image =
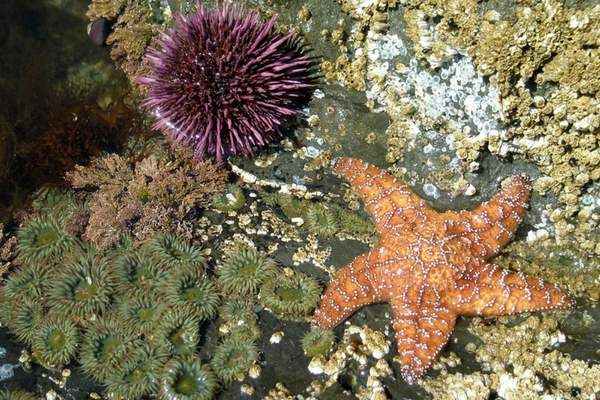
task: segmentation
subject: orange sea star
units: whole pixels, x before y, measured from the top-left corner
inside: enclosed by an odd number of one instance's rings
[[[411,384],[424,375],[452,332],[458,315],[498,316],[537,310],[561,309],[573,307],[572,299],[554,285],[517,273],[504,270],[486,261],[505,245],[522,220],[530,190],[529,179],[523,176],[515,176],[504,190],[473,211],[437,212],[411,191],[409,187],[382,170],[361,160],[342,158],[335,161],[334,170],[348,180],[357,191],[374,220],[381,240],[372,250],[355,258],[350,264],[339,271],[329,285],[314,316],[313,327],[333,328],[359,308],[371,303],[386,302],[391,303],[402,377]]]

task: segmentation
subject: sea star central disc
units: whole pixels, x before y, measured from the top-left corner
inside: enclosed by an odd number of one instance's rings
[[[381,238],[378,244],[370,251],[355,258],[350,264],[339,271],[329,285],[314,316],[313,327],[333,328],[361,307],[373,303],[384,302],[391,303],[402,377],[411,384],[425,374],[433,361],[450,336],[459,315],[499,316],[531,311],[571,308],[574,304],[567,294],[552,284],[514,272],[510,272],[488,262],[509,240],[521,221],[527,204],[530,188],[528,177],[515,176],[503,191],[473,211],[439,212],[431,208],[405,185],[384,171],[361,160],[342,158],[335,161],[334,170],[350,182],[364,202],[366,208],[373,218]]]

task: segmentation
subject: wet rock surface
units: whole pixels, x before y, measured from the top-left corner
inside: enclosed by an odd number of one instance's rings
[[[523,173],[535,180],[548,176],[512,142],[511,150],[504,154],[499,133],[516,121],[502,121],[497,91],[490,78],[479,73],[465,49],[441,57],[426,31],[447,14],[435,15],[423,1],[424,12],[410,2],[382,1],[309,1],[248,1],[249,6],[260,8],[264,14],[279,13],[282,26],[300,31],[323,63],[324,79],[307,110],[307,118],[291,128],[282,144],[265,149],[256,160],[231,159],[230,163],[247,193],[256,193],[240,213],[227,214],[203,211],[211,225],[224,227],[206,246],[214,249],[212,264],[217,264],[220,244],[239,234],[249,237],[261,248],[277,245],[270,256],[281,264],[311,275],[325,287],[332,273],[369,249],[370,242],[356,239],[316,238],[315,254],[303,250],[307,246],[307,233],[295,225],[279,210],[262,202],[261,196],[296,184],[298,197],[312,198],[313,202],[328,201],[346,208],[356,208],[359,203],[329,168],[330,158],[342,155],[359,158],[385,168],[409,183],[413,190],[439,210],[470,209],[496,194],[503,178]],[[334,330],[338,339],[339,370],[322,360],[317,366],[303,352],[299,341],[309,329],[308,322],[283,321],[258,305],[256,309],[261,335],[258,341],[260,373],[224,388],[217,397],[223,399],[286,398],[284,394],[324,399],[389,398],[393,399],[530,398],[544,394],[575,398],[582,392],[588,398],[598,392],[600,315],[594,298],[600,270],[588,254],[569,251],[571,244],[541,246],[541,242],[554,239],[555,227],[550,223],[552,210],[561,209],[560,194],[536,191],[512,245],[496,259],[499,264],[567,286],[579,299],[575,311],[486,319],[460,318],[447,346],[421,385],[408,385],[400,377],[388,305],[367,306]],[[2,370],[15,372],[0,383],[41,394],[53,390],[66,399],[82,399],[102,390],[84,377],[73,364],[65,388],[52,382],[51,374],[34,363],[25,371],[18,360],[24,350],[4,328],[0,332],[0,346],[7,352],[0,360]],[[240,224],[243,214],[257,227],[267,219],[260,212],[271,210],[294,235],[288,239],[271,224],[267,235],[255,235]],[[477,13],[490,18],[514,19],[518,7],[508,0],[483,3]],[[219,320],[202,324],[199,351],[204,361],[210,358],[210,349],[219,341]],[[368,336],[380,331],[390,347],[380,359],[374,357],[361,334]],[[590,213],[597,218],[597,182],[587,186]],[[571,2],[567,6],[591,12],[594,2]],[[387,13],[386,26],[373,27],[379,14]],[[332,375],[310,373],[314,370],[335,369]],[[479,135],[486,136],[485,145],[469,140]],[[544,262],[569,257],[564,263]],[[415,26],[423,28],[423,32],[411,32]],[[569,222],[578,230],[578,219]]]

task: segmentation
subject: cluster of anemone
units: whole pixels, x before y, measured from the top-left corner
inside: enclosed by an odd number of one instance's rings
[[[33,194],[32,203],[32,207],[35,212],[47,214],[51,216],[57,220],[61,220],[69,216],[69,214],[75,207],[79,206],[79,202],[73,192],[63,189],[47,187],[44,187]]]
[[[4,287],[0,288],[0,318],[19,339],[31,346],[33,357],[47,368],[59,368],[77,360],[85,374],[95,381],[104,384],[108,397],[135,399],[156,395],[163,398],[210,398],[216,391],[219,383],[226,385],[242,378],[259,359],[257,342],[261,334],[256,314],[261,305],[283,319],[300,320],[307,317],[316,304],[320,293],[319,285],[310,276],[297,272],[286,273],[265,253],[246,245],[236,245],[226,252],[214,278],[200,249],[172,235],[162,234],[136,246],[126,241],[112,250],[100,252],[67,234],[66,247],[61,242],[63,227],[52,219],[51,223],[50,246],[41,254],[39,248],[28,254],[21,245],[21,265],[8,278]],[[218,315],[226,327],[215,348],[209,361],[199,362],[198,346],[201,335],[201,321],[213,319]],[[30,232],[39,231],[39,224],[45,217],[31,219],[18,236],[31,245],[40,241]],[[324,347],[318,343],[312,347]]]
[[[315,203],[310,201],[298,199],[290,195],[274,194],[266,194],[262,198],[268,206],[277,206],[288,219],[297,218],[301,218],[304,222],[302,226],[309,233],[325,238],[330,238],[342,232],[347,234],[359,236],[369,234],[373,234],[375,231],[374,226],[370,219],[364,218],[357,213],[349,210],[344,209],[335,204],[325,202],[321,203]]]
[[[263,253],[245,244],[236,244],[225,253],[223,263],[218,271],[218,282],[224,293],[228,294],[227,299],[219,311],[219,315],[223,323],[220,330],[225,333],[225,337],[220,341],[213,353],[211,364],[218,378],[226,385],[235,380],[241,380],[250,368],[258,359],[258,351],[256,343],[261,333],[257,321],[257,311],[256,295],[264,284],[278,275],[279,269],[276,262]]]
[[[21,266],[13,271],[0,289],[0,320],[23,342],[31,346],[33,358],[46,367],[56,369],[77,360],[83,372],[95,381],[105,385],[107,394],[113,398],[137,399],[157,394],[167,387],[160,384],[168,381],[170,372],[164,366],[172,360],[181,360],[193,375],[197,368],[188,362],[196,356],[201,320],[214,318],[220,305],[220,296],[216,284],[206,270],[206,263],[199,249],[172,235],[160,235],[138,247],[126,244],[109,251],[99,252],[74,237],[67,237],[68,246],[63,245],[63,226],[44,215],[33,219],[19,231]],[[215,393],[217,380],[212,372],[207,372],[208,393]],[[175,390],[183,389],[183,383],[175,382]],[[201,371],[210,371],[206,364]]]

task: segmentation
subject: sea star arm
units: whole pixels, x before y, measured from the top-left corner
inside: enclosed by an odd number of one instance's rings
[[[321,299],[320,305],[315,312],[312,325],[319,328],[328,329],[333,328],[363,306],[371,303],[380,302],[381,298],[379,290],[379,277],[375,269],[368,266],[367,261],[368,254],[364,254],[357,257],[347,266],[339,270],[328,286]]]
[[[408,383],[412,384],[426,373],[436,356],[447,342],[454,328],[457,315],[450,309],[439,304],[423,304],[416,306],[399,299],[392,299],[391,303],[393,312],[393,326],[396,333],[397,345],[401,367],[401,375]]]
[[[346,179],[357,191],[364,203],[367,210],[373,218],[379,232],[383,232],[387,229],[394,227],[411,225],[426,218],[425,210],[431,210],[422,199],[412,192],[409,186],[399,181],[383,170],[361,160],[348,158],[338,158],[333,167],[334,171]]]
[[[471,278],[461,279],[457,281],[454,289],[450,289],[447,294],[447,301],[457,313],[468,315],[493,316],[508,315],[524,312],[571,308],[574,304],[566,293],[554,285],[535,278],[529,277],[522,273],[510,272],[492,264],[486,264],[478,268],[475,273],[469,274]]]
[[[514,176],[506,188],[488,201],[472,211],[464,211],[460,213],[467,235],[471,237],[475,251],[483,257],[488,258],[497,253],[500,248],[507,244],[511,236],[517,229],[524,215],[531,188],[529,178],[522,176]]]

